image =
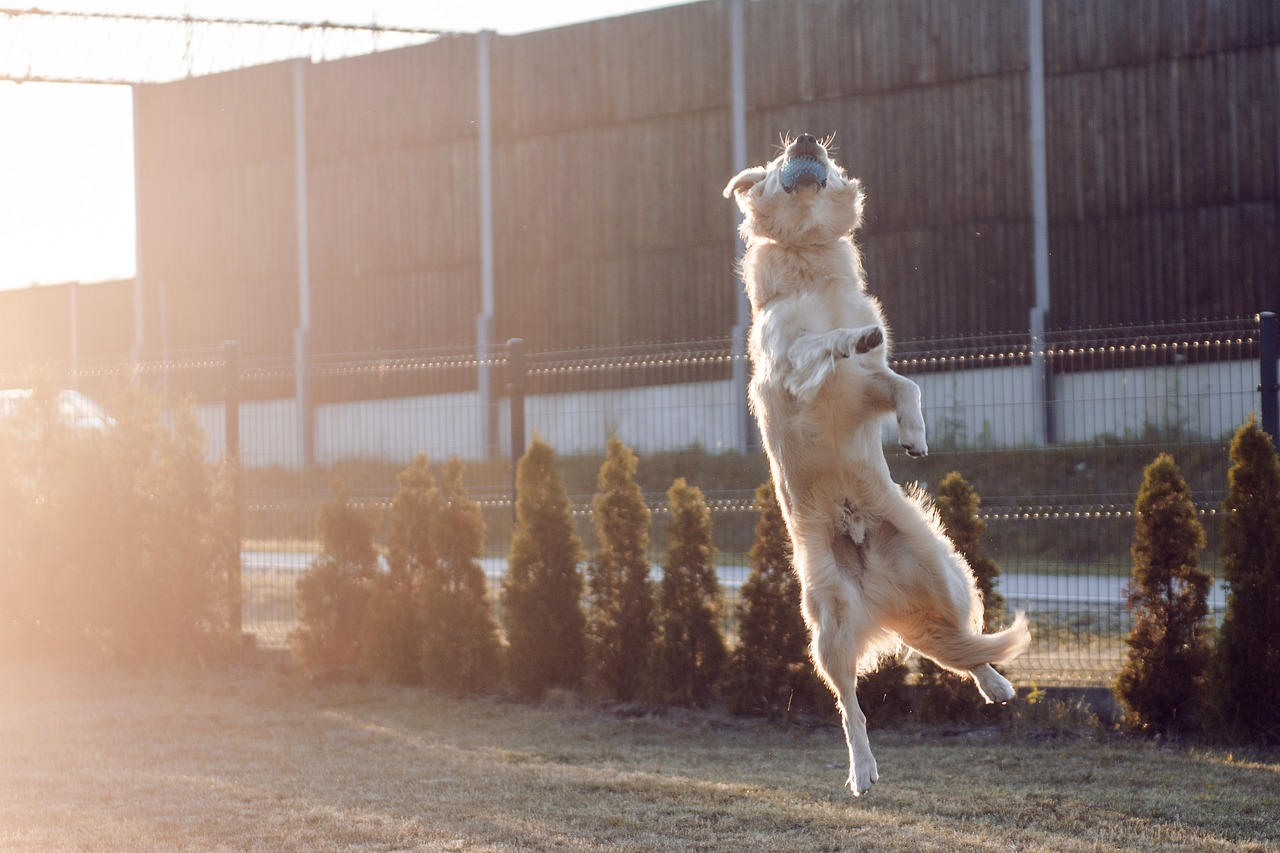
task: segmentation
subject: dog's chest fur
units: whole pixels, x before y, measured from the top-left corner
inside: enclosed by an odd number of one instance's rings
[[[887,333],[878,302],[866,292],[856,250],[846,237],[821,248],[794,248],[771,242],[752,246],[744,259],[744,270],[753,311],[750,353],[753,365],[753,378],[758,394],[770,394],[768,387],[780,381],[788,367],[787,346],[801,336],[825,333],[838,328],[854,328],[877,324]]]
[[[880,489],[882,474],[867,476],[865,459],[882,459],[878,425],[865,430],[848,418],[848,408],[856,402],[856,374],[863,369],[846,359],[836,359],[833,376],[812,400],[801,401],[785,389],[788,372],[792,370],[791,349],[799,339],[836,330],[884,324],[877,301],[865,292],[855,248],[849,239],[841,239],[822,247],[790,248],[770,241],[752,246],[743,262],[754,312],[750,351],[753,367],[751,394],[777,483],[783,483],[784,503],[791,509],[803,504],[823,506],[842,533],[861,543],[872,518],[865,512],[863,493]],[[809,485],[822,483],[832,493],[821,495],[810,492]],[[848,382],[838,375],[849,370]],[[807,493],[807,499],[794,491],[798,488]]]
[[[749,298],[755,315],[789,301],[794,303],[796,314],[792,321],[802,324],[805,331],[823,331],[842,326],[865,325],[879,320],[878,314],[866,295],[855,248],[847,237],[820,247],[793,247],[773,242],[752,245],[747,252],[743,263]]]

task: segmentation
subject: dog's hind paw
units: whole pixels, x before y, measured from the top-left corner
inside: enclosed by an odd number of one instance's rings
[[[1015,698],[1016,691],[1008,680],[987,663],[972,670],[973,677],[981,693],[986,701],[991,704],[1005,704]]]
[[[868,792],[872,786],[878,781],[878,771],[874,759],[869,762],[860,762],[858,766],[851,768],[846,784],[854,797],[859,797]]]

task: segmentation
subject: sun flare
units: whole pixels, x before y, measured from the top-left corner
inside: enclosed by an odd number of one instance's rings
[[[92,281],[133,276],[135,265],[131,89],[117,86],[0,82],[0,89],[0,233],[0,289],[69,281]]]

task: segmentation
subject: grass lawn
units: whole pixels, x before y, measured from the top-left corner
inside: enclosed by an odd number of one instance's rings
[[[420,690],[342,685],[315,686],[269,671],[161,677],[116,675],[0,665],[0,850],[394,850],[915,851],[1280,850],[1280,755],[1236,757],[1212,750],[1157,746],[1109,736],[1048,739],[986,731],[872,730],[882,780],[868,796],[853,801],[842,788],[844,749],[838,728],[782,729],[714,714],[673,711],[662,717],[627,718],[568,700],[537,705],[443,698]]]

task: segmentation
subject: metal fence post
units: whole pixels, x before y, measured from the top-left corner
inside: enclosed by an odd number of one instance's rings
[[[231,504],[229,538],[234,537],[234,553],[228,561],[228,614],[230,631],[234,641],[240,641],[243,626],[242,617],[243,602],[242,569],[243,517],[240,488],[240,473],[241,463],[240,434],[239,341],[229,340],[223,344],[224,367],[225,467]]]
[[[526,378],[525,343],[523,339],[513,338],[508,341],[508,387],[510,406],[511,483],[513,521],[515,517],[517,493],[516,489],[518,465],[525,452],[525,396]]]
[[[299,450],[298,467],[304,471],[315,465],[315,444],[314,415],[310,383],[309,330],[300,327],[295,330],[295,396]]]
[[[1269,434],[1275,447],[1280,450],[1280,381],[1277,376],[1277,315],[1273,312],[1262,312],[1257,315],[1260,332],[1260,382],[1259,386],[1261,421],[1262,429]]]

